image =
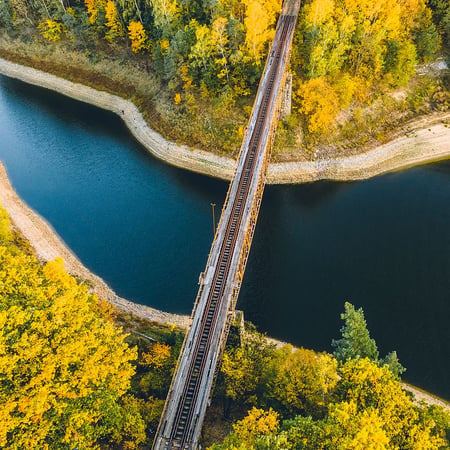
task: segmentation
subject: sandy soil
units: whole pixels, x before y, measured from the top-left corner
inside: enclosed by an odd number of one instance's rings
[[[418,404],[422,401],[429,405],[435,405],[443,407],[450,415],[450,403],[440,398],[435,396],[432,394],[422,390],[421,389],[406,383],[402,383],[403,389],[413,394],[415,400]]]
[[[431,115],[408,124],[408,132],[403,136],[369,151],[355,156],[306,162],[273,163],[269,165],[267,181],[271,184],[282,184],[311,182],[325,179],[343,181],[364,179],[383,173],[443,159],[450,158],[450,127],[446,124],[450,123],[450,112]],[[62,94],[116,113],[122,118],[134,136],[150,153],[170,164],[192,171],[223,179],[230,180],[236,167],[236,161],[207,152],[181,145],[165,140],[161,135],[150,128],[134,104],[120,97],[60,78],[32,68],[19,65],[0,58],[0,73],[36,85],[56,91]]]
[[[38,259],[44,262],[60,257],[64,260],[66,270],[71,274],[90,282],[92,292],[96,293],[99,297],[107,299],[121,310],[132,313],[139,317],[155,322],[174,324],[184,328],[189,325],[189,317],[167,313],[153,308],[131,302],[120,297],[99,277],[88,270],[74,254],[46,221],[22,201],[11,186],[4,166],[0,162],[0,202],[9,214],[12,224],[19,233],[29,241]]]

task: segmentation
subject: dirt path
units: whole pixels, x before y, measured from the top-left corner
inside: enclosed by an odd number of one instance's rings
[[[120,297],[99,277],[88,270],[67,246],[51,226],[40,216],[23,202],[12,187],[10,183],[4,166],[0,163],[0,202],[7,211],[11,221],[16,230],[29,241],[37,257],[42,261],[49,261],[61,256],[64,260],[66,270],[71,274],[90,282],[92,287],[92,291],[102,298],[106,298],[113,304],[124,311],[133,313],[137,316],[154,322],[174,324],[185,328],[189,322],[189,317],[167,313],[153,308],[131,302]]]
[[[434,114],[408,123],[409,132],[403,136],[369,151],[355,156],[309,162],[271,163],[268,170],[268,184],[284,184],[310,182],[324,179],[345,181],[365,179],[383,173],[443,159],[450,158],[450,112]],[[25,82],[53,90],[67,96],[113,112],[120,116],[136,139],[153,155],[170,164],[192,171],[223,179],[230,180],[234,172],[236,162],[231,159],[171,142],[150,128],[134,104],[120,97],[60,78],[32,68],[19,65],[0,58],[0,73]]]

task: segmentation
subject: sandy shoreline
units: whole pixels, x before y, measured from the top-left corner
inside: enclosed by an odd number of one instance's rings
[[[166,324],[173,324],[185,328],[189,323],[189,317],[165,312],[146,306],[137,304],[120,297],[100,278],[87,269],[57,234],[51,225],[22,201],[11,185],[4,167],[0,162],[0,203],[8,213],[12,224],[19,233],[27,239],[34,250],[35,254],[40,261],[48,261],[59,257],[63,258],[66,270],[71,274],[84,280],[88,280],[92,287],[91,290],[100,297],[108,299],[111,303],[123,311],[130,312],[139,317],[155,322]]]
[[[376,148],[355,156],[308,162],[270,163],[268,170],[267,183],[272,184],[286,184],[310,182],[321,180],[349,181],[365,179],[384,173],[444,159],[450,158],[450,128],[445,124],[450,122],[450,112],[433,114],[409,123],[408,129],[413,131]],[[162,160],[175,166],[214,177],[230,180],[234,172],[236,161],[207,152],[171,142],[150,128],[135,105],[131,102],[120,97],[69,81],[53,75],[0,58],[0,74],[21,80],[28,83],[49,89],[70,97],[113,112],[120,116],[136,139],[152,154]]]

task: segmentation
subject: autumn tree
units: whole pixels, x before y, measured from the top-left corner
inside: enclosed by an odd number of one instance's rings
[[[131,44],[131,48],[134,53],[137,53],[145,48],[145,46],[147,39],[147,35],[145,30],[141,22],[135,21],[131,21],[128,26],[128,33]]]
[[[258,399],[263,400],[272,371],[272,365],[275,349],[273,345],[268,344],[264,336],[254,331],[246,335],[242,346],[225,350],[221,368],[221,378],[225,395],[229,399],[238,404],[257,405]]]
[[[0,205],[0,245],[5,245],[12,241],[13,237],[13,233],[11,228],[11,224],[9,218],[9,217],[5,209]]]
[[[39,25],[39,29],[43,37],[48,40],[52,42],[56,42],[60,40],[62,36],[65,32],[65,28],[62,23],[51,19],[43,20]]]
[[[255,61],[260,65],[264,54],[264,50],[267,43],[273,39],[275,31],[273,26],[281,7],[281,2],[278,0],[244,0],[245,10],[245,16],[244,23],[246,35],[245,40],[246,49]]]
[[[15,247],[2,245],[0,249],[0,447],[7,449],[27,448],[72,449],[96,448],[100,440],[141,442],[145,437],[145,426],[139,412],[132,405],[133,400],[124,396],[128,389],[134,370],[132,363],[137,353],[124,342],[124,334],[112,323],[110,307],[88,292],[87,287],[79,284],[64,271],[62,260],[57,260],[41,266],[34,257],[26,254]],[[132,423],[126,419],[127,415],[133,417]]]
[[[99,15],[99,11],[105,10],[104,9],[106,5],[106,0],[84,0],[84,1],[89,19],[89,21],[91,25],[95,24]]]
[[[323,77],[309,80],[302,84],[293,97],[298,99],[300,106],[299,110],[308,118],[308,128],[311,133],[322,132],[329,128],[333,123],[335,117],[339,110],[339,102],[338,97],[333,87]]]
[[[434,421],[422,415],[419,407],[415,406],[411,399],[403,390],[401,385],[387,367],[380,367],[366,358],[357,360],[351,360],[344,364],[339,372],[341,377],[337,390],[341,401],[330,406],[328,423],[332,424],[330,440],[336,442],[348,443],[349,448],[382,448],[381,443],[387,448],[419,448],[438,449],[446,443],[441,431]]]
[[[169,388],[175,366],[178,353],[173,351],[169,345],[156,342],[148,350],[142,353],[140,360],[140,365],[144,367],[144,373],[140,376],[139,387],[140,391],[146,396],[165,398]]]
[[[148,0],[152,8],[154,17],[154,22],[156,27],[166,32],[170,33],[170,31],[175,25],[181,11],[180,4],[175,0]]]
[[[277,350],[273,364],[275,374],[270,382],[268,391],[275,405],[279,405],[279,410],[292,416],[296,413],[305,412],[309,414],[320,414],[327,405],[329,395],[335,387],[338,379],[337,368],[337,362],[331,355],[301,348],[296,349],[288,345]]]
[[[296,416],[283,422],[280,428],[274,420],[276,416],[271,418],[269,426],[260,425],[260,420],[265,417],[263,412],[253,409],[249,412],[248,416],[234,426],[231,434],[225,438],[223,444],[211,446],[212,450],[258,449],[277,450],[297,449],[302,450],[355,449],[367,450],[419,449],[438,450],[448,447],[449,443],[445,434],[450,426],[450,417],[441,408],[435,407],[417,406],[405,392],[398,380],[387,367],[380,367],[367,358],[350,360],[339,368],[339,378],[333,390],[333,401],[329,403],[326,413],[323,418],[315,420],[310,416]]]
[[[119,18],[119,16],[116,5],[113,0],[108,0],[105,7],[105,16],[106,20],[105,24],[109,29],[106,34],[106,39],[111,42],[115,41],[118,38],[123,36],[124,34],[123,28]]]
[[[365,103],[369,103],[380,85],[396,86],[405,85],[413,74],[418,61],[429,59],[436,53],[438,46],[438,35],[431,20],[430,12],[424,0],[382,0],[375,2],[368,0],[308,0],[300,11],[299,24],[294,41],[292,65],[297,76],[294,82],[297,94],[293,97],[299,112],[305,116],[308,132],[313,133],[324,133],[333,122],[340,109],[345,108],[354,100]]]
[[[233,432],[225,439],[223,444],[215,444],[208,450],[248,450],[269,448],[270,443],[278,430],[279,426],[278,414],[271,409],[267,411],[253,407],[244,418],[233,425]]]

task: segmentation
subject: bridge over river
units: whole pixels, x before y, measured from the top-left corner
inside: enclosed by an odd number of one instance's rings
[[[270,152],[280,111],[282,89],[285,84],[288,64],[296,20],[301,0],[285,0],[278,23],[275,35],[260,83],[241,149],[235,174],[229,188],[205,270],[200,276],[199,289],[193,310],[191,326],[186,336],[176,370],[159,425],[153,448],[155,450],[193,450],[197,448],[204,416],[210,400],[216,371],[226,340],[244,273],[262,198]]]

